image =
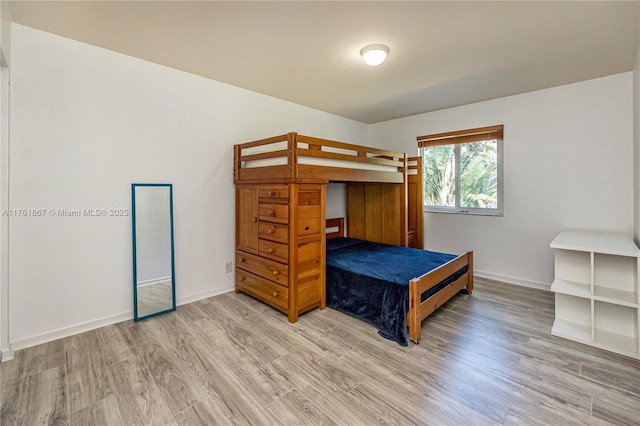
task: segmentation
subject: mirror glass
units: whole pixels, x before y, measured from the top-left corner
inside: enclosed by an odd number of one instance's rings
[[[132,184],[133,257],[134,317],[136,321],[176,310],[173,240],[172,184]]]

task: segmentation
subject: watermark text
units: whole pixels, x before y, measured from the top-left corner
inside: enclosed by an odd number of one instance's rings
[[[129,216],[129,209],[99,208],[79,208],[75,209],[53,208],[17,208],[13,209],[2,209],[0,212],[0,216],[9,217],[124,217]]]

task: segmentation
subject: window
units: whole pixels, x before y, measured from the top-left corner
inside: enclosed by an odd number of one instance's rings
[[[429,211],[463,213],[489,215],[502,215],[503,210],[502,189],[502,157],[503,125],[417,137],[418,144],[424,163],[424,208]]]

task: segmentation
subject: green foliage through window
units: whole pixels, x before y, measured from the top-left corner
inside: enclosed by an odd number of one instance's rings
[[[424,148],[423,156],[424,160],[424,172],[425,204],[431,206],[455,206],[455,164],[454,145],[444,145]]]
[[[475,209],[492,209],[497,211],[499,205],[498,174],[498,140],[494,139],[475,142],[430,146],[421,149],[424,161],[424,204],[429,207],[460,210]]]

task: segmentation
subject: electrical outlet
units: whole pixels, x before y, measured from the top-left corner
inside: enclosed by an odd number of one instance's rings
[[[226,262],[225,265],[225,273],[231,273],[232,271],[232,262]]]

